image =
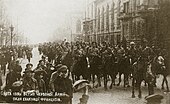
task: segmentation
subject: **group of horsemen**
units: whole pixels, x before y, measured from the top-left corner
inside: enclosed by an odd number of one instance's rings
[[[60,64],[63,59],[65,58],[66,54],[70,53],[72,55],[73,59],[73,63],[79,61],[80,58],[83,57],[87,57],[88,59],[87,58],[88,67],[90,67],[90,60],[94,58],[92,57],[101,57],[103,62],[106,59],[109,57],[113,56],[116,58],[116,62],[118,62],[122,59],[126,57],[130,58],[131,60],[131,62],[130,62],[132,65],[141,57],[145,59],[146,63],[148,62],[148,63],[152,62],[155,57],[162,56],[167,64],[168,62],[169,57],[167,49],[164,47],[159,47],[155,45],[150,46],[146,40],[145,39],[141,45],[137,44],[134,42],[130,42],[128,46],[127,43],[123,43],[115,46],[111,45],[106,42],[102,42],[101,44],[95,43],[97,42],[92,42],[91,44],[83,42],[76,42],[75,44],[67,42],[62,42],[61,45],[57,44],[58,45],[51,43],[47,43],[39,46],[39,52],[42,53],[43,53],[43,55],[48,57],[48,61],[51,63],[55,63],[55,65]]]
[[[133,42],[133,41],[128,44],[128,43],[123,42],[117,45],[110,45],[110,44],[106,42],[101,42],[103,43],[99,44],[95,42],[89,43],[81,42],[71,43],[64,41],[60,44],[50,43],[46,43],[41,45],[40,44],[38,49],[41,55],[42,52],[44,57],[48,56],[48,62],[54,64],[54,66],[57,66],[59,64],[63,64],[67,65],[69,70],[74,74],[75,67],[78,67],[74,65],[80,61],[81,61],[80,64],[83,63],[81,59],[84,57],[87,65],[80,67],[75,71],[79,71],[88,69],[93,66],[94,63],[92,62],[95,57],[98,57],[102,62],[101,61],[101,66],[105,66],[103,65],[106,64],[106,60],[112,57],[114,57],[115,61],[115,63],[119,63],[126,58],[130,59],[130,64],[131,66],[140,59],[144,59],[144,60],[147,65],[153,62],[159,56],[163,57],[159,60],[158,60],[162,65],[162,61],[164,62],[163,65],[164,63],[167,69],[168,67],[168,63],[169,57],[167,49],[161,45],[160,46],[154,45],[150,45],[147,40],[142,40],[144,41],[140,44]],[[70,54],[72,59],[70,62],[66,63],[63,61],[69,61],[66,57],[67,57],[67,54]],[[83,78],[87,79],[89,78],[91,81],[91,75],[88,75],[88,78],[87,77],[87,76]],[[159,74],[161,70],[157,69],[155,73]],[[85,75],[92,73],[89,73],[83,72],[82,77],[84,73]],[[75,79],[72,77],[73,83]],[[94,71],[98,71],[100,70],[96,70]],[[63,59],[65,59],[66,58],[66,60]]]
[[[130,64],[132,65],[136,62],[142,57],[145,61],[147,63],[151,63],[154,59],[155,57],[162,56],[165,61],[165,66],[169,67],[168,66],[168,53],[166,49],[162,47],[154,46],[149,46],[148,42],[144,41],[141,45],[136,44],[135,42],[130,42],[128,46],[127,43],[122,43],[118,45],[114,46],[107,43],[108,42],[103,42],[99,44],[95,42],[89,43],[81,42],[71,43],[64,41],[61,44],[57,43],[48,43],[40,44],[38,47],[39,52],[42,57],[34,71],[34,73],[32,69],[34,64],[28,63],[26,66],[23,77],[22,81],[23,80],[22,86],[24,91],[31,90],[37,90],[37,89],[41,92],[47,92],[50,90],[55,91],[59,91],[60,93],[60,90],[66,91],[68,95],[72,97],[72,82],[69,78],[70,73],[68,73],[68,69],[71,73],[74,69],[72,69],[75,64],[80,61],[82,57],[85,57],[85,61],[87,62],[86,68],[88,69],[88,68],[92,67],[92,65],[91,61],[92,61],[94,57],[99,57],[100,60],[101,58],[101,65],[106,64],[106,60],[110,58],[110,57],[114,57],[115,61],[115,63],[119,63],[123,59],[128,57],[130,60]],[[8,67],[10,72],[7,74],[6,81],[6,85],[7,90],[14,85],[16,85],[14,83],[21,78],[21,74],[22,68],[19,64],[19,60],[16,60],[13,67],[12,65],[10,69],[11,62],[8,63]],[[70,60],[67,60],[68,54],[70,54],[71,58]],[[65,58],[66,60],[64,61],[68,61],[68,63],[64,65],[63,62]],[[21,50],[25,49],[22,48],[18,49],[18,54]],[[32,50],[31,48],[26,50],[30,50],[30,55]],[[53,67],[56,69],[51,69],[51,67]],[[64,77],[64,79],[63,79],[59,77]],[[2,68],[3,64],[2,66],[1,64],[1,70]],[[30,62],[30,59],[27,61]],[[33,78],[33,76],[35,77],[37,78]],[[35,73],[34,75],[32,74]]]

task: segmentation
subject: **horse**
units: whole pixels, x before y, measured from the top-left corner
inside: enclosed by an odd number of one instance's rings
[[[161,55],[156,57],[155,56],[153,63],[154,66],[153,71],[155,75],[155,76],[158,75],[162,75],[163,77],[162,88],[164,91],[164,82],[166,85],[167,90],[165,91],[169,92],[168,80],[167,79],[168,73],[167,66],[165,62],[165,60]],[[156,83],[156,77],[155,78],[155,85]]]
[[[87,58],[84,54],[83,56],[79,57],[78,60],[74,60],[72,67],[71,65],[71,70],[73,83],[76,81],[74,80],[79,80],[81,75],[83,78],[84,79],[88,79],[89,75]]]
[[[102,74],[103,72],[104,82],[104,87],[106,91],[107,89],[108,76],[112,77],[111,78],[110,90],[111,88],[112,90],[113,83],[115,86],[115,81],[117,73],[117,63],[116,63],[114,55],[113,54],[109,56],[108,56],[103,59],[103,70]]]
[[[130,87],[129,83],[129,79],[128,81],[130,75],[132,71],[131,67],[130,58],[126,55],[122,57],[118,62],[118,69],[119,77],[119,81],[117,85],[118,87],[120,85],[121,81],[121,75],[124,74],[124,87],[127,87],[125,86]]]
[[[132,98],[135,98],[135,90],[136,84],[137,86],[139,93],[138,97],[140,98],[142,97],[141,90],[141,82],[144,80],[148,85],[148,89],[149,95],[154,94],[154,79],[155,77],[152,71],[153,67],[152,68],[152,63],[151,63],[147,61],[146,60],[145,58],[141,57],[139,57],[137,61],[132,65],[132,70],[133,68],[132,73]],[[136,83],[135,82],[136,80]]]
[[[101,81],[100,80],[101,76],[102,64],[102,58],[99,56],[92,56],[89,58],[90,66],[90,76],[92,76],[93,87],[94,89],[95,77],[96,75],[97,77],[98,82],[97,86],[101,86]]]

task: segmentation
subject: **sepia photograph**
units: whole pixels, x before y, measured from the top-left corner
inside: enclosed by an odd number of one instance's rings
[[[170,0],[0,0],[0,104],[170,104],[170,24]]]

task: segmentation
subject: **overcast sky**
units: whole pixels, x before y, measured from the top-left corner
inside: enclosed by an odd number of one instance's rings
[[[7,14],[9,18],[16,27],[17,22],[18,24],[19,31],[23,32],[25,36],[29,37],[31,41],[31,42],[35,43],[45,41],[49,38],[49,35],[52,35],[54,32],[58,27],[62,27],[70,17],[68,17],[68,13],[78,11],[83,11],[85,7],[85,0],[3,0],[5,1],[6,9]],[[17,21],[18,19],[18,23]]]

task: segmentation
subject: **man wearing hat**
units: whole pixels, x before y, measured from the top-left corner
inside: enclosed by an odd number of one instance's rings
[[[24,70],[31,70],[33,66],[33,64],[29,63],[26,65],[26,69]]]
[[[62,64],[58,64],[55,68],[56,69],[52,70],[51,76],[49,82],[49,86],[51,91],[55,92],[54,83],[55,80],[58,76],[58,69],[63,66]]]
[[[30,70],[27,70],[23,73],[25,73],[23,80],[23,91],[36,90],[38,90],[38,86],[37,81],[33,76],[34,71]]]
[[[14,65],[14,71],[17,75],[17,78],[20,79],[21,78],[21,74],[22,68],[19,62],[19,60],[17,60]]]
[[[131,59],[131,63],[133,66],[133,64],[137,59],[137,51],[135,47],[135,43],[134,42],[130,42],[130,49],[128,50],[128,54]]]
[[[65,93],[66,97],[60,99],[64,102],[68,102],[66,103],[71,104],[72,103],[73,91],[72,87],[72,83],[71,79],[70,79],[66,76],[68,76],[68,70],[67,66],[63,65],[58,69],[57,73],[58,71],[58,74],[56,78],[53,82],[54,86],[54,91],[60,93]]]
[[[46,86],[46,84],[43,78],[45,73],[47,73],[43,70],[39,70],[35,71],[35,73],[34,78],[37,80],[39,92],[46,92],[47,91]]]
[[[154,59],[153,58],[155,55],[154,50],[153,52],[152,48],[149,47],[148,42],[147,40],[144,40],[143,44],[142,57],[147,61],[145,62],[150,62]]]

